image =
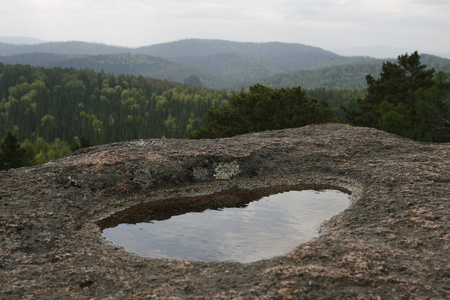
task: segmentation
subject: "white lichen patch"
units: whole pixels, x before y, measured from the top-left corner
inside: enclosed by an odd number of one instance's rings
[[[164,144],[164,142],[160,140],[147,140],[139,139],[141,140],[132,141],[128,142],[128,145],[141,147],[146,146],[152,146],[157,145],[155,146],[160,146]]]
[[[136,141],[132,141],[128,143],[131,145],[132,145],[140,147],[148,145],[148,142],[147,142],[143,140],[140,140]]]
[[[78,180],[77,180],[73,178],[69,175],[67,178],[68,183],[73,186],[78,186],[79,184]]]
[[[215,168],[215,172],[214,177],[217,179],[230,179],[234,176],[240,173],[240,171],[239,164],[235,161],[231,161],[233,162],[225,163],[219,163],[219,165]]]

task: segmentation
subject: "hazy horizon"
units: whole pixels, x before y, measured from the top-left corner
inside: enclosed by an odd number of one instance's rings
[[[185,1],[175,0],[131,0],[126,2],[117,0],[76,1],[56,0],[18,0],[4,3],[0,15],[0,36],[25,36],[47,41],[76,41],[95,42],[113,46],[136,47],[158,44],[191,38],[227,40],[241,42],[280,42],[305,44],[336,52],[340,49],[365,48],[380,45],[432,54],[450,53],[450,41],[448,37],[450,1],[442,0],[400,0],[396,1],[380,0],[357,1],[353,0],[290,0],[274,1],[268,0],[230,1],[226,2],[197,0]]]
[[[411,53],[418,49],[410,49],[393,47],[388,45],[371,45],[373,46],[359,47],[351,47],[336,49],[331,49],[321,48],[324,50],[330,51],[343,56],[368,56],[376,58],[395,58],[399,55],[407,53]],[[121,47],[133,49],[150,46],[158,44],[144,45],[131,47],[109,44],[98,42],[89,42],[78,40],[54,41],[41,40],[33,37],[19,36],[0,36],[0,43],[3,43],[15,45],[33,45],[46,43],[71,42],[77,42],[96,43],[114,47]],[[439,56],[450,59],[450,53],[428,52],[421,52],[421,53]],[[259,42],[262,43],[278,42],[283,43],[279,41],[270,41],[266,42]],[[167,42],[165,43],[170,43],[179,41],[181,40],[176,40]],[[180,39],[182,40],[195,39],[195,38]],[[319,47],[314,45],[308,45],[306,46]],[[231,42],[240,42],[238,41],[228,40]],[[209,39],[212,40],[221,40],[219,39]],[[303,44],[301,43],[293,43],[296,44]]]

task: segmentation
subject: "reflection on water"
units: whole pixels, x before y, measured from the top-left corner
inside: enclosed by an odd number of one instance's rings
[[[158,217],[154,214],[155,209],[146,209],[154,216],[153,220],[148,220],[134,224],[103,225],[103,233],[107,240],[124,247],[128,251],[137,253],[142,256],[157,258],[172,258],[196,261],[236,261],[246,263],[285,254],[291,251],[299,244],[317,237],[320,224],[346,208],[349,204],[348,194],[335,190],[316,191],[312,190],[292,190],[263,197],[259,200],[235,207],[225,207],[205,210],[201,212],[176,213],[164,218]]]

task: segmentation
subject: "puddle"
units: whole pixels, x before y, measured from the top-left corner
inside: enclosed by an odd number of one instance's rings
[[[96,223],[102,228],[104,237],[115,244],[122,246],[128,251],[147,257],[181,259],[195,261],[234,261],[247,263],[288,253],[300,244],[319,236],[319,225],[349,206],[349,191],[329,187],[293,186],[250,190],[235,190],[197,197],[176,198],[138,205]]]

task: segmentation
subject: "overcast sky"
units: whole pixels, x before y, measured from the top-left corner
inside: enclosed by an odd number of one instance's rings
[[[135,47],[190,38],[221,39],[236,41],[263,42],[275,41],[299,43],[320,47],[329,50],[344,48],[383,45],[429,53],[450,53],[450,0],[229,0],[225,1],[211,0],[16,0],[0,0],[0,36],[27,36],[49,41],[69,41],[73,40]]]

